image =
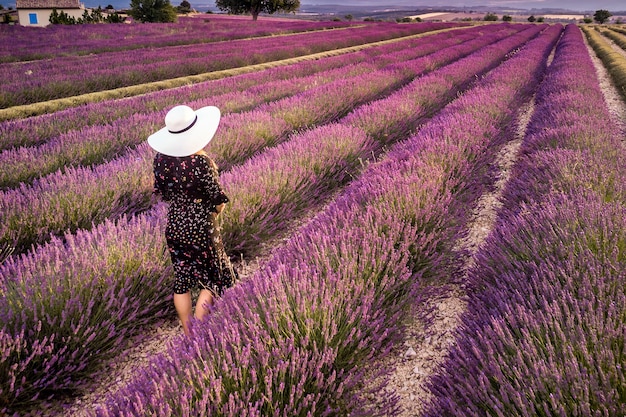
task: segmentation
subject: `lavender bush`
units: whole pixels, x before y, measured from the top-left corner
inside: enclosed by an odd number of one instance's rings
[[[386,138],[394,138],[401,134],[408,135],[418,119],[428,115],[465,88],[473,81],[472,74],[476,77],[500,63],[507,53],[517,48],[546,28],[537,26],[529,28],[497,42],[488,37],[489,41],[484,48],[476,53],[468,54],[476,44],[468,43],[432,55],[429,61],[414,62],[415,66],[434,64],[440,60],[452,63],[435,72],[422,77],[383,101],[364,106],[354,110],[346,119],[346,123],[361,127],[385,144]],[[483,45],[480,40],[477,40],[478,44]],[[393,130],[403,129],[399,132]]]
[[[96,164],[122,155],[130,147],[134,147],[143,142],[148,135],[161,128],[166,109],[142,114],[134,114],[128,117],[109,120],[106,124],[71,130],[37,147],[32,146],[6,150],[0,154],[0,163],[4,168],[0,174],[0,187],[7,188],[14,187],[20,183],[26,183],[64,167]],[[239,112],[254,108],[264,103],[281,99],[341,79],[365,74],[377,70],[371,65],[350,65],[306,77],[265,83],[239,92],[231,92],[210,97],[211,103],[221,109],[222,113]],[[187,102],[192,105],[201,105],[199,99]],[[176,99],[180,100],[180,90]]]
[[[151,49],[115,52],[84,57],[63,57],[56,59],[23,63],[0,64],[0,70],[5,74],[0,102],[0,108],[4,108],[132,85],[192,75],[278,60],[419,33],[425,30],[432,30],[433,26],[407,25],[381,23],[332,31],[321,31],[289,35],[289,41],[278,44],[273,37],[236,40],[227,42],[167,47]],[[40,79],[45,79],[47,83],[41,84]],[[186,57],[181,61],[180,56]]]
[[[1,370],[6,376],[7,385],[1,387],[2,408],[22,406],[24,402],[47,399],[49,395],[70,389],[93,370],[100,360],[113,354],[130,334],[135,334],[142,325],[171,313],[170,296],[171,289],[167,280],[172,273],[167,261],[163,239],[165,214],[161,205],[150,214],[130,221],[124,220],[117,225],[105,223],[92,233],[80,232],[76,237],[66,235],[67,244],[59,239],[39,249],[30,256],[7,260],[1,267],[0,290],[4,295],[0,308],[2,318],[5,346]],[[371,154],[371,143],[364,134],[339,126],[331,126],[304,136],[300,141],[274,153],[275,157],[262,160],[263,170],[280,165],[300,173],[308,166],[309,184],[303,181],[297,189],[301,194],[287,193],[314,204],[320,193],[319,186],[327,187],[346,178],[360,166],[359,160]],[[278,227],[299,211],[286,210],[278,219]],[[73,261],[60,262],[60,252],[79,255]],[[154,290],[146,291],[146,282],[159,287]],[[264,197],[272,198],[272,189],[267,189]],[[143,293],[141,297],[132,297],[134,292]],[[316,154],[326,146],[329,151]],[[298,161],[294,160],[294,153],[300,155]],[[307,159],[301,155],[314,155]],[[122,232],[111,235],[112,230]]]
[[[164,231],[160,220],[166,211],[160,206],[152,215],[119,221],[115,235],[111,235],[112,224],[105,222],[90,233],[82,232],[66,235],[63,241],[55,239],[51,244],[37,249],[29,258],[9,259],[3,264],[0,276],[0,315],[2,326],[0,330],[0,371],[2,378],[0,385],[0,411],[4,414],[48,399],[62,392],[76,388],[76,382],[93,373],[94,358],[103,358],[125,345],[126,339],[144,326],[172,314],[168,285],[171,269],[163,255],[163,243],[160,239]],[[142,272],[140,278],[129,272],[140,265]],[[156,286],[148,292],[145,287],[147,282]],[[141,243],[142,252],[133,250]],[[120,246],[121,241],[129,244]]]
[[[550,196],[541,203],[525,206],[529,213],[506,217],[507,225],[500,228],[491,238],[478,258],[479,267],[471,277],[476,288],[463,329],[443,374],[432,380],[431,389],[437,398],[426,415],[517,415],[524,416],[549,415],[624,415],[624,354],[621,346],[624,339],[624,312],[626,308],[623,285],[626,274],[624,268],[624,204],[604,203],[582,194],[566,201]]]
[[[45,177],[29,186],[24,185],[17,189],[0,193],[3,223],[0,233],[0,242],[11,242],[20,253],[33,244],[45,242],[51,234],[58,234],[68,229],[87,228],[105,218],[113,218],[127,211],[141,211],[150,205],[151,181],[150,160],[152,153],[145,146],[133,155],[119,158],[105,165],[89,168],[66,169]],[[360,103],[367,102],[407,81],[424,68],[409,60],[403,71],[398,69],[399,63],[393,65],[397,68],[392,72],[383,70],[327,84],[295,96],[262,106],[260,112],[250,112],[225,118],[224,127],[228,129],[215,150],[217,163],[226,169],[266,146],[274,145],[291,130],[331,121],[341,116]],[[474,75],[496,64],[506,53],[537,33],[540,29],[534,26],[487,49],[488,60],[481,60],[479,55],[458,63],[441,78],[429,78],[419,85],[436,86],[444,81],[444,87],[435,88],[441,94],[426,96],[434,100],[432,104],[421,103],[427,107],[452,97],[442,93],[455,84],[461,86]],[[488,37],[454,47],[458,52],[450,54],[446,51],[436,62],[444,64],[502,36],[495,34],[495,39]],[[160,126],[162,115],[153,113],[138,119],[151,122],[149,126]],[[213,103],[205,100],[191,103],[195,108]],[[230,123],[232,119],[243,121],[243,125]],[[112,183],[120,184],[113,191],[109,190]]]
[[[214,15],[203,17],[180,17],[178,23],[157,23],[149,25],[125,24],[91,25],[55,25],[44,28],[28,28],[17,25],[0,27],[0,62],[30,61],[65,56],[98,54],[106,52],[215,42],[246,38],[268,36],[345,27],[355,23],[332,21],[259,20],[253,26],[247,21],[223,15]]]
[[[57,234],[68,229],[90,228],[92,223],[98,223],[106,218],[114,218],[124,213],[143,210],[150,206],[152,186],[151,159],[153,154],[146,145],[131,154],[115,160],[110,163],[92,168],[67,168],[32,184],[0,193],[0,202],[2,222],[2,242],[13,243],[18,252],[22,252],[32,244],[44,242],[52,234]],[[391,77],[378,77],[379,73],[360,76],[360,82],[342,80],[333,84],[337,90],[326,88],[316,88],[317,96],[309,94],[298,99],[298,109],[311,109],[301,116],[315,115],[316,119],[305,120],[300,126],[332,120],[349,105],[356,106],[359,102],[371,99],[398,80]],[[295,119],[290,119],[291,127],[281,120],[285,115],[262,117],[268,113],[260,112],[253,114],[248,112],[249,119],[237,118],[253,129],[245,129],[235,126],[225,134],[224,142],[230,146],[224,150],[240,159],[249,156],[263,147],[271,144],[294,128]],[[326,92],[343,91],[343,100],[329,101]],[[327,105],[319,105],[312,97],[320,97]],[[347,96],[349,86],[355,87],[353,97]],[[158,115],[152,115],[153,124],[162,123],[156,121]],[[229,162],[217,157],[218,163]],[[282,132],[275,129],[283,127]],[[117,184],[112,189],[111,184]]]
[[[622,96],[626,98],[626,58],[621,54],[614,50],[608,42],[604,40],[602,36],[595,31],[588,28],[583,28],[590,44],[605,66],[613,79],[616,86],[622,95]]]
[[[295,176],[293,167],[281,169],[279,164],[270,172],[265,172],[269,163],[264,157],[254,159],[222,176],[222,180],[234,194],[231,210],[226,214],[223,234],[225,242],[238,242],[230,247],[231,251],[239,252],[249,255],[253,253],[253,248],[275,235],[284,225],[274,219],[276,214],[285,215],[285,211],[297,213],[298,206],[310,207],[317,199],[313,196],[317,191],[322,196],[327,195],[329,187],[335,182],[333,178],[325,178],[317,183],[306,178],[320,168],[305,167],[309,174],[302,172]],[[392,144],[403,138],[422,121],[437,104],[441,107],[454,97],[457,86],[464,83],[468,74],[483,71],[495,63],[492,59],[496,49],[500,48],[500,58],[512,48],[537,33],[533,31],[522,36],[516,36],[497,42],[472,56],[462,59],[441,69],[442,75],[422,77],[387,99],[378,100],[367,106],[368,110],[362,113],[360,107],[339,121],[342,125],[358,127],[376,141],[376,145],[369,148],[373,156],[379,153],[384,146]],[[318,159],[324,149],[320,143],[315,155],[308,155],[302,143],[313,142],[307,135],[304,140],[299,135],[282,146],[268,151],[267,158],[276,160],[274,152],[285,153],[289,148],[294,154],[286,159],[291,166],[301,159]],[[414,113],[388,121],[385,131],[378,131],[369,127],[377,126],[381,116],[411,106]],[[453,92],[432,97],[430,102],[423,99],[424,86],[435,86],[439,92],[437,83],[446,78],[451,82],[445,85]],[[519,85],[509,81],[511,94],[524,94],[521,80]],[[332,159],[332,154],[338,150],[332,150],[322,160],[326,166]],[[340,170],[335,174],[341,178],[346,170],[337,162],[333,162]],[[306,193],[300,191],[300,186],[312,186],[315,191]],[[475,58],[484,52],[488,58],[481,61]],[[291,193],[275,191],[291,189]],[[316,129],[312,136],[319,135]],[[307,199],[303,200],[301,195],[306,195]],[[264,201],[260,208],[258,201]],[[558,28],[552,30],[554,36]],[[294,177],[299,179],[294,184]]]
[[[366,61],[371,57],[363,53],[353,53],[334,57],[330,57],[311,62],[289,65],[251,73],[194,84],[119,100],[91,103],[78,107],[59,111],[39,116],[7,121],[0,123],[2,138],[1,149],[9,149],[20,146],[38,145],[65,133],[91,126],[104,125],[139,114],[146,114],[179,104],[182,95],[189,101],[235,93],[275,82],[292,80]]]
[[[410,177],[405,177],[401,175],[397,177],[398,183],[391,188],[399,193],[393,201],[382,196],[373,196],[378,203],[375,207],[379,217],[383,213],[388,213],[387,209],[391,206],[398,209],[408,210],[412,213],[411,218],[415,224],[422,224],[418,228],[427,232],[414,239],[407,239],[401,238],[400,240],[408,243],[399,245],[408,245],[409,251],[421,248],[432,248],[437,247],[437,243],[431,241],[431,231],[439,229],[445,230],[450,233],[454,228],[450,228],[438,226],[439,222],[438,217],[444,208],[449,206],[447,196],[448,192],[443,189],[440,182],[448,179],[450,174],[444,169],[440,169],[438,175],[433,175],[432,169],[430,164],[417,164],[421,167],[419,172],[414,178]],[[60,265],[54,261],[60,259],[66,259],[60,255],[48,256],[51,251],[58,250],[58,253],[65,252],[65,257],[77,256],[81,258],[92,262],[90,256],[85,256],[84,252],[71,249],[69,247],[59,244],[51,244],[41,247],[37,252],[36,259],[26,255],[13,264],[13,261],[6,265],[11,265],[11,269],[4,269],[10,266],[3,266],[2,270],[7,272],[2,274],[2,291],[14,291],[16,292],[6,299],[15,299],[19,300],[19,294],[18,287],[13,283],[14,281],[21,282],[20,287],[40,287],[26,284],[29,280],[26,273],[30,274],[38,280],[41,280],[41,274],[35,271],[51,266],[49,270],[55,275],[57,270],[63,266],[73,266],[79,264],[66,262]],[[108,223],[98,228],[99,232],[93,237],[93,242],[90,246],[96,249],[102,248],[104,252],[100,255],[93,254],[96,256],[101,256],[110,253],[106,245],[101,245],[97,243],[100,239],[110,239],[114,242],[123,243],[119,250],[125,254],[133,256],[127,263],[121,262],[113,254],[114,265],[119,265],[124,272],[121,280],[128,283],[124,285],[130,295],[134,291],[141,291],[145,293],[145,277],[148,275],[141,271],[142,265],[142,261],[137,259],[136,253],[140,250],[141,240],[139,239],[140,232],[136,230],[130,231],[139,238],[137,239],[120,237],[116,237],[115,230],[119,227],[123,230],[129,229],[122,221],[119,226]],[[32,386],[33,382],[26,382],[33,378],[37,381],[36,387],[40,391],[47,392],[45,391],[53,392],[62,388],[55,385],[56,381],[52,381],[52,385],[45,389],[41,388],[46,380],[42,381],[36,377],[37,373],[35,368],[30,363],[26,363],[19,368],[20,376],[13,374],[8,375],[4,380],[21,382],[24,381],[21,386],[15,386],[15,384],[3,388],[3,392],[7,392],[5,398],[11,398],[12,403],[7,404],[7,406],[30,399],[33,392],[27,387]],[[54,374],[59,376],[59,378],[72,378],[63,371],[69,364],[65,363],[67,356],[61,355],[53,346],[51,349],[35,352],[38,363],[46,362],[46,366],[50,365],[49,371],[55,370]],[[99,343],[104,345],[101,349],[97,349],[95,346],[86,360],[85,369],[92,369],[96,360],[106,357],[114,351],[116,345],[108,345],[112,340],[106,337],[104,342],[101,335],[99,327],[97,334],[91,341],[96,344]],[[395,249],[399,246],[394,244],[388,245],[395,240],[386,239],[384,233],[394,230],[399,232],[408,231],[412,226],[404,224],[401,229],[394,229],[391,224],[388,228],[383,226],[381,230],[373,230],[372,238],[376,237],[376,241],[379,241],[387,247],[383,252]],[[382,171],[377,181],[366,180],[363,186],[355,188],[358,189],[367,190],[383,181],[387,182],[390,176],[388,172],[398,172],[406,165],[404,161],[400,161],[388,168],[388,171]],[[424,265],[431,265],[435,262],[438,255],[434,252],[430,252],[422,257],[415,254],[410,262],[415,265],[421,265],[415,269],[424,272],[422,271],[435,270],[431,267],[427,267]],[[23,318],[27,317],[22,314],[11,317],[15,324],[9,327],[16,329],[11,335],[20,335],[19,329],[23,327],[31,329],[37,327],[37,323],[32,324],[27,324],[18,320],[19,316]],[[149,227],[150,221],[144,225],[146,234],[142,235],[152,244],[159,243],[155,236],[161,236],[160,230]],[[121,305],[118,310],[111,306],[110,316],[114,318],[124,318],[126,305],[135,308],[133,303],[126,302]],[[416,219],[414,214],[417,207],[424,207],[424,215],[431,216],[437,216],[431,221],[420,222],[423,220]],[[392,280],[386,288],[393,288],[398,290],[398,294],[404,294],[405,284],[400,283],[396,283]],[[436,147],[436,150],[432,154],[431,162],[436,163],[443,149],[447,148]],[[115,330],[126,335],[132,332],[132,326],[124,327],[123,323]],[[407,157],[419,155],[417,151],[425,144],[419,143],[416,149],[408,150],[406,154]],[[386,265],[396,265],[402,269],[402,263],[395,262],[396,256],[393,251],[390,256],[393,257],[388,264],[382,265],[383,269]],[[111,275],[105,275],[100,278],[105,283],[107,278],[115,280],[116,274],[114,269]],[[361,206],[359,202],[366,202],[361,198],[356,198],[357,203],[354,207],[358,215],[358,210]],[[375,341],[385,340],[386,336],[377,336],[373,334],[371,338]],[[68,271],[69,276],[81,275],[79,266],[77,270],[73,272]],[[340,359],[349,365],[350,361],[346,356],[342,355]],[[448,152],[443,152],[443,154],[454,154],[453,150],[456,146],[451,146]],[[377,255],[381,254],[375,250],[373,259],[384,259]],[[390,296],[384,304],[396,305],[390,301],[394,298]],[[367,352],[361,352],[355,357],[367,357]],[[136,276],[136,281],[131,285],[129,281],[131,276]],[[503,42],[501,46],[504,54],[508,43]],[[470,135],[478,140],[483,140],[482,135]],[[96,270],[101,271],[110,271],[110,268],[100,267]],[[358,342],[349,341],[348,345],[356,346],[359,346]],[[154,214],[156,217],[163,219],[163,212]],[[327,404],[326,407],[343,407],[341,404],[331,405]],[[365,326],[362,334],[368,335],[368,326]],[[450,185],[450,190],[457,189],[457,183]],[[370,272],[370,263],[366,262],[363,264]],[[341,311],[351,311],[355,308],[341,308]],[[70,389],[71,384],[68,379],[62,379],[69,384],[66,389]],[[384,214],[392,223],[397,220]],[[374,275],[381,279],[386,275],[378,275],[374,270]],[[425,203],[430,200],[438,209],[433,209],[433,205]],[[340,221],[334,224],[338,227],[345,223]],[[106,297],[100,298],[105,306],[106,304]],[[399,275],[392,273],[390,277],[394,279]],[[317,144],[310,140],[310,146],[316,146]],[[416,198],[419,200],[415,200],[406,201],[407,198]],[[354,241],[354,239],[347,239],[342,242],[347,242]],[[163,242],[160,242],[161,248],[161,253],[163,253]],[[56,291],[55,287],[51,285],[50,291]],[[393,322],[393,314],[390,314],[390,321]],[[307,200],[306,196],[301,196],[304,202]],[[12,305],[19,305],[19,301],[15,301]],[[21,348],[17,348],[18,352],[25,346],[20,344]],[[357,223],[362,224],[362,220],[356,219]],[[350,329],[350,324],[348,321],[346,329]],[[443,124],[448,126],[449,122],[444,121]],[[285,190],[286,195],[293,192]],[[145,312],[150,318],[153,314]],[[267,163],[276,163],[273,159]],[[51,363],[46,361],[51,360],[50,357],[54,359]],[[443,197],[436,192],[444,193]],[[116,286],[114,285],[105,285],[105,287]],[[382,279],[384,285],[388,282]],[[39,332],[39,337],[45,337]],[[15,397],[16,392],[21,396]],[[459,178],[464,178],[464,175],[460,175]],[[85,236],[90,236],[86,231]],[[358,382],[358,377],[353,380]],[[337,213],[342,214],[341,209]],[[352,230],[358,231],[358,227]],[[80,301],[74,301],[79,305]],[[31,375],[28,379],[25,375]],[[131,273],[132,269],[137,272]],[[10,310],[8,305],[6,311]],[[437,137],[435,141],[440,141]],[[161,262],[165,262],[162,257]],[[381,316],[381,321],[385,318]],[[28,345],[33,345],[33,343],[28,343]],[[432,185],[429,181],[433,180]],[[60,311],[59,307],[55,310]],[[78,290],[74,287],[74,291]],[[49,337],[53,337],[54,333]],[[353,160],[358,161],[358,158]],[[62,351],[63,354],[67,351]],[[164,287],[160,285],[159,288]],[[340,299],[343,297],[336,297]],[[372,311],[379,311],[375,309]],[[310,251],[311,254],[315,253]]]
[[[399,38],[394,38],[372,43],[360,44],[347,48],[279,61],[202,74],[195,76],[189,76],[158,82],[143,84],[96,93],[75,96],[70,99],[60,99],[28,105],[13,107],[8,109],[0,110],[0,120],[9,120],[56,112],[65,109],[87,105],[88,109],[80,109],[90,114],[88,120],[98,118],[101,112],[91,107],[96,103],[108,100],[119,99],[154,93],[179,87],[188,87],[195,93],[207,94],[200,84],[214,80],[222,80],[226,77],[232,77],[255,73],[267,70],[277,70],[278,78],[291,77],[296,74],[289,74],[280,70],[286,64],[290,65],[306,62],[306,66],[298,68],[306,73],[318,72],[320,64],[327,65],[332,64],[333,57],[341,60],[347,54],[357,60],[362,56],[374,56],[386,52],[404,49],[404,45],[399,45],[398,41],[403,44],[407,40],[411,45],[420,38],[437,32],[438,25],[434,24],[431,29],[423,28],[424,32]],[[84,125],[84,121],[77,117],[78,126]],[[109,120],[105,117],[100,120]],[[480,35],[481,31],[475,31]],[[268,80],[274,80],[271,76]],[[447,28],[444,32],[451,30]],[[453,27],[463,27],[454,25]]]
[[[522,158],[512,176],[496,228],[476,257],[476,266],[469,276],[470,302],[454,347],[441,373],[432,379],[430,388],[435,397],[426,416],[482,416],[487,415],[558,416],[624,415],[626,411],[626,385],[623,343],[625,339],[626,296],[623,290],[626,279],[626,211],[624,189],[624,153],[620,150],[617,127],[606,123],[610,116],[600,93],[595,71],[578,27],[569,24],[558,46],[554,60],[537,96],[537,107],[522,148]],[[584,101],[569,109],[566,104],[584,90]]]
[[[446,267],[442,264],[457,232],[458,193],[467,191],[475,153],[485,152],[498,134],[494,124],[504,128],[519,104],[518,86],[525,92],[534,82],[562,28],[554,27],[526,49],[529,60],[523,52],[485,79],[485,86],[469,92],[460,100],[447,107],[415,136],[393,148],[383,160],[373,164],[321,213],[299,231],[252,277],[226,293],[206,322],[194,324],[191,339],[173,342],[166,354],[157,356],[128,387],[109,397],[107,407],[97,411],[98,416],[179,415],[388,415],[395,412],[393,398],[383,398],[380,408],[361,400],[365,365],[387,351],[399,334],[399,316],[409,297],[417,296],[417,290],[425,279],[445,280]],[[501,110],[481,118],[471,132],[447,127],[463,125],[480,113],[481,105]],[[513,77],[517,79],[495,107],[491,102]]]
[[[142,113],[147,113],[173,106],[180,103],[182,91],[187,101],[191,101],[233,93],[237,91],[250,90],[282,81],[292,80],[357,63],[366,62],[382,67],[398,60],[407,60],[433,52],[440,47],[439,41],[442,47],[467,40],[480,35],[481,31],[476,28],[470,28],[453,32],[447,32],[430,35],[429,42],[425,42],[419,37],[372,47],[355,52],[265,70],[196,84],[114,101],[114,106],[111,101],[92,103],[68,110],[60,111],[51,114],[0,123],[0,149],[9,149],[14,147],[37,145],[64,133],[88,126],[108,124],[116,120]],[[276,86],[273,91],[279,92],[285,87]],[[504,28],[493,25],[494,32]]]

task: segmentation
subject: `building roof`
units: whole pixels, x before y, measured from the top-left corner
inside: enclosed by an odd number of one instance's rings
[[[16,0],[16,9],[51,9],[55,8],[58,9],[72,9],[81,7],[80,0]]]

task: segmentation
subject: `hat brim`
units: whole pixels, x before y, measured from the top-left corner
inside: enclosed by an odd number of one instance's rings
[[[158,152],[169,156],[180,157],[192,155],[207,146],[214,136],[219,125],[221,114],[219,109],[214,106],[206,106],[195,111],[197,118],[196,122],[190,129],[180,133],[171,133],[166,126],[148,137],[148,143],[152,148]]]

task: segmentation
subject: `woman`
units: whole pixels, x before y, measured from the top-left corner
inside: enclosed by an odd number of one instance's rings
[[[190,107],[182,105],[170,109],[165,118],[166,127],[148,137],[148,143],[157,153],[154,159],[155,193],[160,194],[164,200],[170,202],[165,236],[175,273],[174,292],[173,300],[185,334],[189,335],[189,324],[193,310],[191,290],[199,286],[200,290],[194,316],[199,319],[205,317],[216,296],[232,285],[235,277],[229,260],[223,251],[216,216],[222,211],[229,200],[219,184],[217,166],[203,150],[215,135],[221,116],[218,108],[211,106],[202,108],[194,112]]]

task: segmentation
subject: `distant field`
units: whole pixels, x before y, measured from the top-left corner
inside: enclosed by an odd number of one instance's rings
[[[418,17],[425,21],[451,21],[474,20],[482,20],[487,12],[456,13],[438,12],[413,15],[406,16],[414,19]],[[542,17],[548,20],[568,23],[571,21],[581,21],[586,17],[593,17],[582,14],[539,14],[534,14],[535,17]],[[502,15],[508,14],[517,22],[525,22],[531,14],[505,13],[497,13],[497,16],[501,19]],[[615,21],[619,19],[626,20],[626,16],[621,16],[617,15],[611,17]]]

